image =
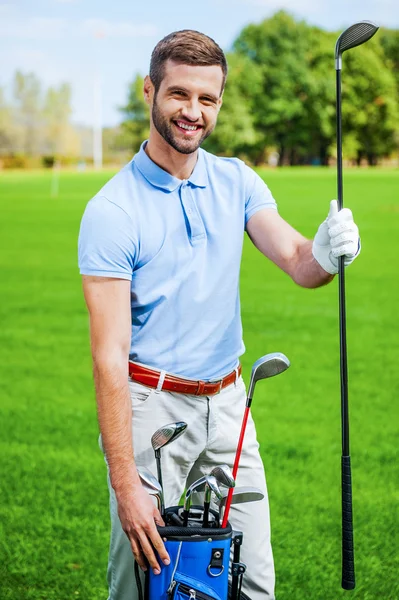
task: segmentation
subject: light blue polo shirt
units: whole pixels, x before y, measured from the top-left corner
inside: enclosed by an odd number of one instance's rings
[[[131,312],[132,316],[131,359],[188,378],[208,380],[220,378],[235,368],[239,357],[245,350],[242,338],[239,292],[239,277],[244,231],[247,222],[260,208],[278,209],[268,188],[258,175],[238,159],[216,157],[200,148],[196,166],[188,180],[177,179],[156,165],[146,154],[144,142],[138,154],[90,200],[83,215],[79,238],[79,265],[81,274],[127,279],[131,281]]]

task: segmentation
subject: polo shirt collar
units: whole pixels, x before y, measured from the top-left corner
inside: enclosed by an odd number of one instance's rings
[[[139,151],[135,156],[133,160],[135,164],[142,174],[152,186],[171,192],[178,188],[182,184],[182,180],[178,179],[167,172],[153,162],[145,152],[147,140],[142,143]],[[191,175],[187,181],[196,187],[207,187],[208,179],[203,149],[199,149],[197,163]]]

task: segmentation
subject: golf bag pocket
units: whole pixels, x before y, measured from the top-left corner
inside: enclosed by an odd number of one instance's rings
[[[170,600],[224,600],[212,588],[197,580],[179,573],[176,574],[169,592],[169,596]]]
[[[200,523],[190,523],[188,527],[178,526],[172,526],[158,527],[158,532],[163,540],[171,561],[169,566],[162,566],[160,575],[154,575],[150,569],[147,571],[146,594],[146,600],[226,600],[228,596],[228,580],[230,557],[230,549],[232,541],[232,530],[230,524],[224,529],[216,528],[202,528]],[[167,509],[167,513],[172,509]]]

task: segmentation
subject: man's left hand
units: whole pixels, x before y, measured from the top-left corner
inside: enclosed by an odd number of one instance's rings
[[[338,211],[338,205],[337,200],[332,200],[330,204],[330,210],[327,219],[320,225],[313,242],[312,251],[313,255],[316,260],[327,273],[334,274],[338,273],[338,257],[344,256],[344,263],[346,267],[353,262],[360,252],[361,247],[358,227],[354,222],[351,210],[347,208]]]

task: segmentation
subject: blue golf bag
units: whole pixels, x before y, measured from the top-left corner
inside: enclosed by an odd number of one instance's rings
[[[180,526],[177,516],[181,507],[166,508],[165,519],[166,527],[157,527],[171,560],[170,565],[161,567],[161,574],[155,576],[149,568],[145,580],[145,600],[250,600],[241,590],[242,577],[245,571],[245,565],[239,561],[239,555],[242,538],[242,532],[233,532],[230,523],[225,529],[220,528],[217,513],[211,510],[212,519],[207,528],[203,528],[201,521],[197,518],[189,519],[188,527]],[[201,514],[202,507],[192,507],[191,514]],[[230,560],[232,544],[234,547],[234,554],[232,564]],[[229,573],[231,569],[231,582],[229,582]]]

